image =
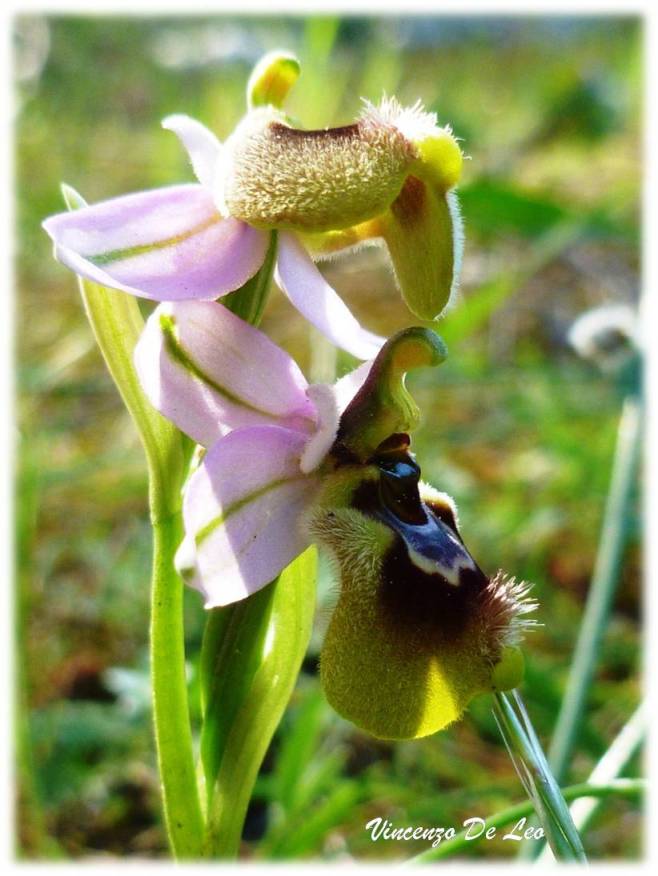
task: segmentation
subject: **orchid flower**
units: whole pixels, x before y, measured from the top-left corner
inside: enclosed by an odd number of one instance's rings
[[[459,269],[461,233],[453,188],[459,177],[463,155],[449,129],[438,127],[435,116],[415,107],[405,110],[394,100],[385,100],[378,109],[368,103],[358,121],[346,127],[316,131],[298,130],[279,108],[300,69],[296,61],[284,53],[266,56],[253,72],[248,89],[250,110],[223,145],[203,124],[185,115],[167,116],[162,125],[176,134],[187,151],[198,183],[176,185],[120,197],[48,218],[43,226],[54,242],[56,258],[83,277],[102,285],[157,301],[214,300],[243,286],[263,265],[273,233],[277,236],[275,280],[294,306],[333,343],[362,359],[374,356],[384,340],[363,329],[315,265],[308,250],[319,257],[369,241],[386,241],[397,277],[410,308],[423,319],[438,317],[454,290]]]
[[[134,354],[141,385],[156,408],[207,450],[185,485],[183,509],[185,536],[175,561],[186,582],[204,594],[206,608],[235,603],[265,586],[313,541],[327,548],[337,565],[342,585],[321,656],[321,677],[328,698],[337,711],[378,737],[404,738],[431,734],[459,717],[475,693],[516,686],[522,670],[520,652],[514,646],[529,609],[525,586],[500,573],[490,579],[481,571],[460,539],[453,500],[420,481],[420,470],[409,450],[409,431],[416,425],[419,411],[403,385],[407,370],[440,363],[446,355],[442,342],[431,330],[409,328],[389,339],[373,362],[366,362],[333,385],[309,386],[295,362],[263,334],[215,302],[162,303],[150,317]]]

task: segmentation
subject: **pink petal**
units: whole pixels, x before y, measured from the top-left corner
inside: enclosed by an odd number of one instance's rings
[[[194,172],[198,180],[208,191],[212,191],[215,171],[221,152],[221,144],[215,135],[200,122],[184,114],[176,114],[166,117],[162,122],[162,127],[175,133],[180,139],[190,158]]]
[[[255,274],[264,259],[268,243],[268,235],[232,218],[223,219],[215,208],[211,195],[201,186],[196,184],[169,187],[128,195],[51,217],[42,224],[54,242],[56,258],[82,276],[94,282],[143,297],[157,300],[214,299],[239,287]]]
[[[189,480],[185,492],[183,511],[186,535],[176,557],[176,566],[188,583],[204,594],[206,609],[235,602],[260,589],[273,579],[310,543],[302,528],[303,514],[315,497],[320,480],[301,474],[298,462],[307,436],[277,427],[262,426],[234,431],[222,439],[209,451],[200,467]]]
[[[341,415],[365,381],[373,362],[367,361],[332,385],[318,384],[310,386],[307,391],[307,395],[313,403],[317,412],[317,428],[308,441],[303,452],[300,465],[303,472],[309,473],[319,466],[331,448],[337,436]]]
[[[279,237],[278,257],[275,275],[276,282],[298,310],[334,344],[361,359],[373,358],[384,343],[384,339],[363,329],[341,299],[326,281],[298,239],[290,232],[280,232]]]
[[[296,363],[264,334],[237,317],[220,303],[188,301],[159,305],[148,320],[135,350],[135,365],[143,388],[154,407],[200,444],[209,448],[220,437],[232,429],[258,425],[277,425],[309,434],[315,427],[315,408],[306,395],[307,383]]]

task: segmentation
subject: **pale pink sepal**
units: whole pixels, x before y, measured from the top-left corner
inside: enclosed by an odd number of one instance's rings
[[[195,174],[200,183],[211,193],[213,188],[215,173],[221,153],[221,143],[214,134],[200,122],[184,114],[176,114],[166,117],[161,123],[163,128],[171,131],[177,135],[188,154]]]
[[[176,565],[184,579],[204,595],[206,609],[226,605],[242,599],[260,589],[277,576],[310,543],[303,529],[303,515],[315,497],[319,484],[319,479],[301,474],[299,461],[307,435],[269,425],[233,431],[218,441],[189,480],[185,490],[183,512],[186,537],[176,556]]]
[[[275,273],[276,282],[300,313],[334,344],[361,359],[373,358],[382,346],[385,339],[363,329],[345,304],[324,278],[298,239],[289,232],[280,232],[279,237],[278,257]]]
[[[209,447],[230,430],[254,425],[277,425],[309,435],[315,428],[316,415],[314,405],[306,396],[307,382],[293,359],[260,331],[237,317],[219,302],[186,302],[160,304],[149,318],[135,350],[135,363],[142,387],[156,409],[204,447]]]
[[[153,300],[211,300],[238,288],[254,275],[263,262],[268,244],[268,234],[232,218],[222,218],[215,208],[211,195],[202,185],[192,184],[163,188],[124,196],[51,217],[42,224],[54,242],[56,258],[80,275],[94,282]]]

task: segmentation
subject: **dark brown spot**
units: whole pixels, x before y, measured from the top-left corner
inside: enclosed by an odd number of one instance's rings
[[[343,466],[356,465],[360,464],[361,461],[356,453],[347,447],[341,442],[337,440],[332,447],[329,456],[336,468]]]
[[[272,122],[269,127],[271,132],[276,139],[288,141],[292,143],[300,142],[306,140],[323,139],[341,141],[350,140],[359,137],[359,126],[355,124],[340,127],[315,130],[301,130],[290,127],[277,122]]]
[[[404,227],[410,228],[422,219],[426,210],[427,195],[425,185],[421,180],[413,176],[408,176],[400,193],[391,206],[391,210],[398,223]]]
[[[364,514],[371,517],[375,517],[381,506],[379,495],[379,485],[377,480],[363,480],[355,490],[350,502],[350,507],[360,511]]]
[[[388,452],[407,451],[411,442],[410,436],[406,433],[395,433],[382,441],[369,461],[375,462],[377,456]]]
[[[438,639],[449,640],[458,638],[478,612],[478,602],[488,581],[479,569],[462,569],[459,574],[459,585],[455,588],[439,574],[430,574],[417,567],[409,556],[404,540],[398,535],[383,560],[381,580],[378,595],[384,616],[396,630],[403,626],[413,632],[426,633],[429,641]]]

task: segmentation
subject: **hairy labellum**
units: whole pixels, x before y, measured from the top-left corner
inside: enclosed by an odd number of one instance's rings
[[[417,149],[394,124],[377,119],[377,123],[367,114],[354,124],[337,128],[311,131],[299,130],[290,126],[283,115],[270,108],[250,113],[226,143],[223,198],[228,214],[257,227],[320,232],[348,227],[382,213],[398,196],[410,166],[418,156]]]
[[[310,524],[313,537],[329,549],[339,569],[341,586],[321,655],[321,678],[328,700],[343,716],[381,738],[413,738],[433,733],[460,717],[471,698],[478,693],[517,686],[522,672],[522,659],[514,647],[521,629],[529,623],[521,618],[535,606],[527,600],[527,588],[500,574],[490,579],[477,565],[463,543],[457,527],[456,509],[449,497],[420,482],[420,471],[409,451],[396,450],[373,456],[368,467],[339,466],[327,487]]]

